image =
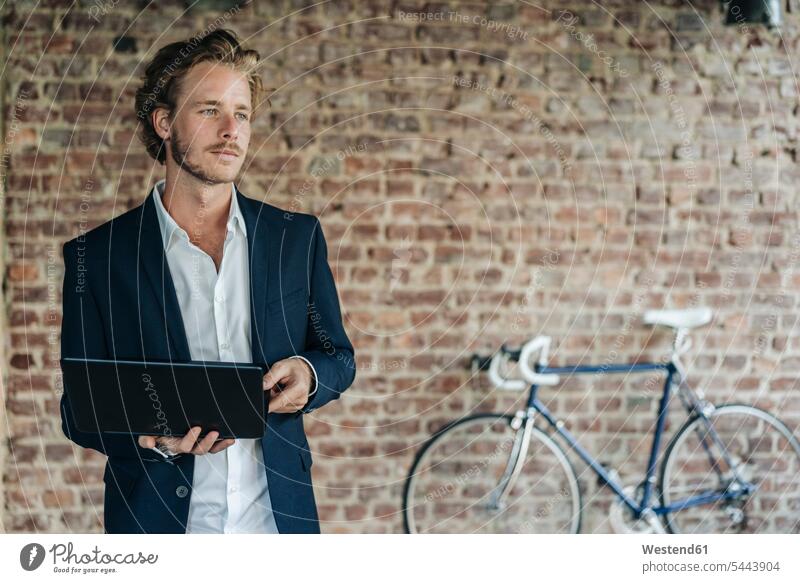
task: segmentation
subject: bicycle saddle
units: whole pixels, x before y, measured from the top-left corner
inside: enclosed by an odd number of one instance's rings
[[[668,326],[674,328],[693,328],[705,325],[712,320],[712,312],[710,308],[706,307],[701,308],[679,309],[657,310],[649,310],[645,312],[643,318],[644,322],[648,324]]]

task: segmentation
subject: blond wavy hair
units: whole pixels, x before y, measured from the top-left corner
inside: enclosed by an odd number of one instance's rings
[[[138,134],[149,155],[163,165],[166,160],[166,150],[163,139],[155,132],[151,113],[158,108],[165,108],[174,113],[176,106],[176,97],[179,93],[181,80],[194,65],[205,62],[212,62],[225,64],[247,75],[251,93],[252,109],[251,120],[254,118],[265,102],[270,104],[266,96],[267,91],[257,70],[260,65],[260,57],[258,51],[242,48],[235,32],[225,29],[217,29],[199,38],[195,37],[169,44],[160,49],[146,67],[141,86],[136,90],[135,103],[136,116],[140,121]]]

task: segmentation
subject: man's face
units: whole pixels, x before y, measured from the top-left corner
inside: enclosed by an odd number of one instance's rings
[[[224,65],[213,63],[201,63],[191,68],[183,78],[173,115],[169,143],[172,160],[183,170],[208,184],[230,183],[236,180],[244,162],[250,140],[251,94],[246,75]]]

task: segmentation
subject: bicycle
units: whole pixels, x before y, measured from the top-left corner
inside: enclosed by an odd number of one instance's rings
[[[712,313],[707,307],[682,310],[654,310],[644,313],[644,323],[669,327],[675,331],[670,359],[660,362],[596,365],[548,366],[549,336],[538,336],[526,342],[520,350],[501,349],[490,357],[472,356],[473,373],[486,369],[495,388],[519,391],[529,389],[526,407],[513,414],[479,413],[451,422],[436,432],[417,453],[405,483],[403,501],[404,525],[407,533],[458,532],[579,533],[582,519],[582,495],[576,471],[559,442],[538,425],[541,417],[552,434],[561,438],[617,496],[609,517],[616,532],[683,533],[800,532],[800,444],[788,427],[771,413],[745,404],[728,404],[717,407],[688,385],[681,357],[691,347],[690,331],[711,321]],[[661,370],[667,375],[658,409],[644,480],[634,487],[621,484],[617,470],[607,469],[591,455],[537,397],[539,387],[557,385],[563,375],[623,373],[641,373]],[[670,398],[677,393],[689,416],[666,447],[657,480],[656,469]],[[517,360],[523,379],[513,379],[502,375],[510,360]]]

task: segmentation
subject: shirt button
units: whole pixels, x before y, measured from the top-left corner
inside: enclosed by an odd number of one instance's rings
[[[230,492],[234,493],[238,491],[238,487],[236,486],[231,486],[229,489]]]
[[[189,489],[185,486],[180,486],[175,491],[176,495],[180,498],[185,498],[188,494]]]
[[[228,349],[230,345],[228,344],[230,343],[225,342],[220,345],[220,348],[224,350]]]
[[[215,298],[216,301],[221,303],[222,302],[224,301],[224,296],[220,295],[217,295]]]

